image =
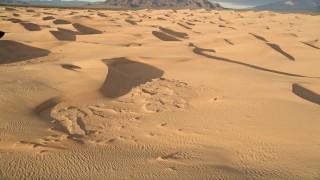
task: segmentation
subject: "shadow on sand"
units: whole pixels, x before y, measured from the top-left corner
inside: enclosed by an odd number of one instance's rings
[[[214,50],[210,49],[203,49],[196,46],[192,43],[190,43],[189,46],[194,47],[193,51],[194,53],[211,59],[218,60],[231,63],[240,65],[255,69],[267,72],[278,74],[295,77],[306,77],[306,76],[295,74],[278,71],[261,67],[245,63],[239,61],[233,60],[226,58],[215,56],[204,53],[205,51],[210,52],[215,52]]]
[[[293,85],[292,83],[292,92],[296,95],[306,100],[316,104],[320,105],[320,94],[317,93],[311,90],[306,88],[299,84],[294,83]]]
[[[0,40],[5,34],[5,32],[0,31]]]
[[[42,112],[50,108],[52,108],[56,105],[62,102],[68,102],[82,100],[90,100],[100,98],[109,98],[113,99],[125,95],[131,91],[131,89],[154,79],[162,77],[165,72],[153,66],[139,62],[129,60],[123,57],[119,58],[105,59],[101,60],[107,65],[108,69],[108,73],[105,80],[102,85],[101,88],[96,91],[88,92],[84,92],[80,94],[63,95],[49,99],[43,102],[34,108],[34,112],[39,115]]]
[[[7,64],[24,61],[36,58],[47,56],[49,55],[50,51],[43,49],[30,46],[18,42],[7,40],[1,40],[0,43],[0,64]]]

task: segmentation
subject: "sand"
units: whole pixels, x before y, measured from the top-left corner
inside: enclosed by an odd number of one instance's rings
[[[284,14],[265,11],[259,12],[212,11],[200,10],[149,10],[127,11],[52,9],[18,7],[0,9],[0,28],[5,34],[0,41],[0,179],[7,179],[167,179],[320,179],[320,19],[318,15],[298,14]]]

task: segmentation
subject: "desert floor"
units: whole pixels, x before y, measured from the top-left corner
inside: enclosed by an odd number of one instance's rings
[[[283,14],[265,11],[261,12],[210,11],[202,10],[150,10],[128,11],[49,9],[42,8],[0,7],[0,30],[6,32],[0,43],[0,179],[40,178],[47,179],[71,179],[76,177],[86,179],[302,179],[318,179],[320,175],[320,16],[304,14]]]

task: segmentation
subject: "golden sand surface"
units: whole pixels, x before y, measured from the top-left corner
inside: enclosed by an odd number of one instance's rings
[[[7,179],[180,179],[316,179],[320,177],[320,15],[246,11],[166,10],[144,10],[130,11],[52,9],[48,8],[0,7],[0,30],[6,33],[0,40],[0,179]]]

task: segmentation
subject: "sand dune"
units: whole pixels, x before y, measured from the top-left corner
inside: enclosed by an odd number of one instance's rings
[[[243,11],[172,10],[96,10],[19,7],[0,7],[0,16],[0,179],[73,179],[77,178],[94,179],[315,179],[319,178],[320,156],[320,90],[320,61],[319,40],[320,20],[318,15],[298,14],[284,14],[266,11]]]

